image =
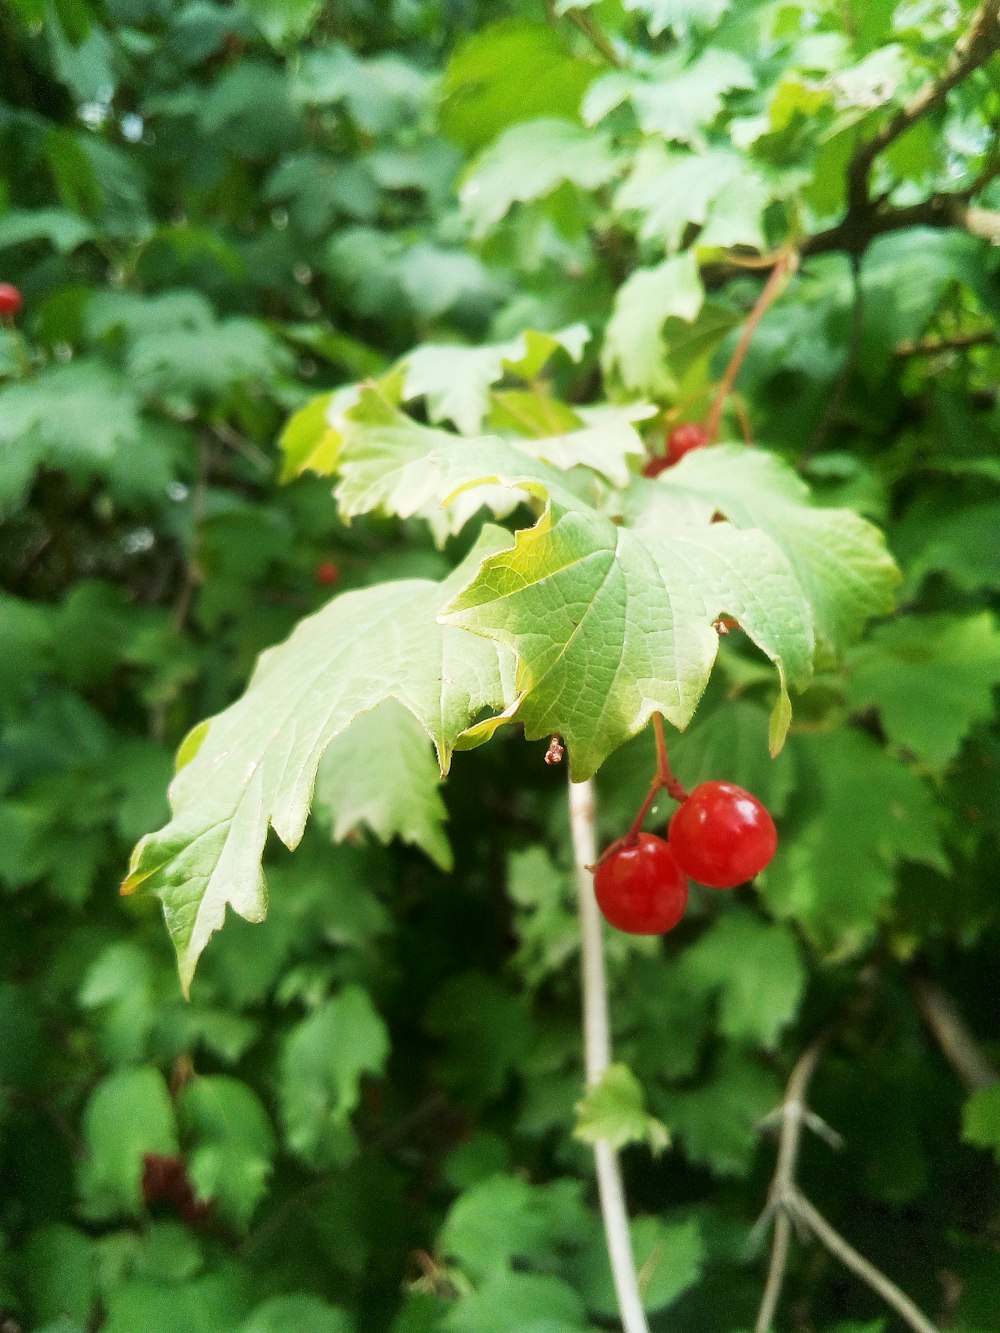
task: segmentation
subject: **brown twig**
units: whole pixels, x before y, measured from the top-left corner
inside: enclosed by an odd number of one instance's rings
[[[790,1207],[793,1218],[801,1223],[846,1267],[852,1271],[875,1292],[917,1333],[940,1333],[936,1325],[931,1322],[908,1296],[879,1269],[851,1246],[798,1190],[794,1190],[786,1206]]]
[[[997,330],[980,330],[973,332],[965,332],[939,337],[901,341],[894,349],[894,356],[901,358],[931,356],[951,351],[960,351],[979,346],[988,345],[997,342]]]
[[[787,1207],[787,1199],[793,1190],[802,1130],[805,1118],[805,1094],[820,1057],[829,1039],[829,1033],[823,1033],[806,1048],[796,1063],[789,1078],[783,1102],[774,1115],[780,1119],[781,1126],[776,1166],[765,1210],[757,1227],[765,1227],[773,1217],[774,1229],[767,1279],[755,1327],[755,1333],[766,1333],[770,1329],[780,1296],[786,1270],[790,1241],[791,1222]]]
[[[976,178],[961,191],[934,194],[921,203],[893,208],[885,206],[885,199],[871,199],[871,175],[876,159],[918,121],[944,104],[949,92],[1000,50],[1000,0],[984,0],[955,46],[943,72],[886,121],[878,132],[858,146],[847,170],[847,211],[845,217],[833,227],[803,239],[799,248],[803,256],[844,249],[860,255],[878,235],[915,226],[955,227],[1000,244],[1000,216],[990,210],[969,208],[970,199],[1000,174],[1000,156],[995,149]]]
[[[769,1120],[778,1119],[781,1125],[777,1162],[765,1210],[757,1228],[765,1227],[773,1218],[774,1230],[767,1279],[755,1326],[755,1333],[769,1333],[780,1297],[786,1271],[793,1223],[810,1233],[835,1257],[870,1287],[917,1333],[939,1333],[938,1329],[891,1279],[850,1245],[803,1194],[796,1184],[796,1171],[803,1126],[810,1128],[836,1146],[840,1138],[805,1105],[805,1095],[820,1058],[831,1036],[831,1029],[826,1029],[806,1048],[793,1068],[782,1104]]]
[[[212,433],[224,444],[243,457],[265,475],[270,474],[273,466],[271,459],[255,444],[241,435],[225,421],[218,421],[211,426]]]
[[[755,332],[765,312],[777,298],[783,288],[786,277],[793,273],[798,264],[797,252],[788,250],[778,258],[766,283],[748,317],[729,363],[721,379],[705,423],[710,443],[714,442],[718,436],[723,408],[732,389]]]
[[[985,64],[1000,47],[1000,0],[984,0],[964,33],[957,42],[941,75],[926,86],[888,120],[877,133],[863,143],[856,152],[848,169],[848,191],[849,209],[865,209],[869,206],[870,174],[876,158],[921,119],[943,105],[949,92],[975,70]]]
[[[625,67],[625,63],[602,30],[588,13],[571,7],[562,16],[575,26],[605,60],[615,68],[620,69]],[[560,16],[556,13],[554,0],[546,0],[546,8],[550,21],[556,22]]]
[[[922,1017],[949,1064],[969,1092],[977,1091],[996,1083],[1000,1075],[994,1066],[982,1051],[966,1026],[953,1000],[937,982],[919,970],[910,973],[910,983]]]

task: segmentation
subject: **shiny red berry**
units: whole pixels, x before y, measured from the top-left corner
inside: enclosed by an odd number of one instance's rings
[[[777,837],[774,821],[760,801],[741,787],[726,782],[710,781],[696,787],[673,815],[669,828],[669,844],[677,863],[687,875],[707,887],[723,889],[734,887],[751,879],[767,866],[776,851]]]
[[[331,586],[337,582],[340,576],[340,572],[338,567],[335,563],[327,561],[318,565],[315,572],[315,576],[317,583],[321,586]]]
[[[688,880],[678,866],[667,842],[654,835],[640,832],[634,845],[619,847],[598,864],[594,878],[595,895],[601,911],[610,924],[623,931],[634,934],[659,934],[673,929],[683,917],[688,897]]]
[[[4,282],[0,282],[0,317],[13,317],[19,312],[22,306],[22,295],[18,288],[11,284]]]
[[[696,422],[686,422],[675,426],[667,436],[665,454],[649,460],[643,468],[643,476],[654,478],[673,465],[691,451],[703,447],[709,443],[709,434],[705,427]]]
[[[688,453],[705,446],[709,443],[709,433],[703,425],[693,422],[686,422],[678,425],[671,430],[667,438],[666,461],[667,466],[677,463]]]

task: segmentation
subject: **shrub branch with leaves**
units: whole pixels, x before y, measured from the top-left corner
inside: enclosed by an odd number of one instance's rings
[[[0,257],[12,282],[0,334],[0,500],[6,528],[0,825],[13,927],[0,1022],[24,1035],[3,1072],[11,1159],[31,1160],[27,1107],[39,1106],[68,1145],[58,1196],[2,1215],[1,1298],[25,1325],[273,1332],[295,1327],[425,1333],[580,1333],[597,1325],[766,1333],[780,1316],[825,1333],[875,1333],[886,1305],[911,1328],[984,1333],[1000,1283],[991,1229],[997,1194],[973,1203],[985,1149],[1000,1151],[994,1064],[936,974],[950,970],[964,1006],[987,992],[1000,921],[988,884],[996,838],[995,762],[997,464],[998,5],[585,3],[384,6],[76,4],[47,15],[21,0],[3,22],[22,66],[0,126],[11,164],[0,191]],[[849,1291],[792,1245],[795,1225],[861,1281]],[[161,904],[190,1006],[178,1002],[146,905]],[[31,1034],[63,1014],[64,1047],[86,1056],[77,1078]],[[103,893],[124,842],[139,834],[117,916]],[[605,1241],[587,1204],[581,1143],[593,1146]],[[768,1170],[757,1129],[779,1127],[776,1172],[756,1231]],[[842,1165],[813,1154],[802,1127],[843,1145]],[[160,809],[167,749],[180,741],[168,812]],[[42,969],[26,942],[63,931]],[[746,1247],[774,1226],[768,1271]],[[574,1018],[577,964],[583,975],[583,1051]],[[280,434],[282,491],[272,488],[270,442]],[[603,910],[639,934],[602,932]]]

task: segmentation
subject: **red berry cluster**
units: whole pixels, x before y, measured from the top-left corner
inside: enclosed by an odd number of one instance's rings
[[[694,422],[685,422],[674,427],[667,436],[665,454],[650,460],[643,469],[643,475],[654,478],[692,451],[706,446],[710,441],[709,431],[701,424]]]
[[[613,848],[597,864],[594,881],[595,897],[605,918],[620,930],[636,934],[659,934],[673,929],[682,918],[688,901],[688,877],[712,889],[729,889],[750,880],[770,862],[776,849],[777,835],[772,818],[762,803],[747,791],[729,782],[711,781],[697,786],[672,815],[667,839],[641,832],[632,841]]]

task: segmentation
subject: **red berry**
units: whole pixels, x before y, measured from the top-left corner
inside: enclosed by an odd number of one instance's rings
[[[317,583],[321,586],[330,586],[334,584],[338,581],[340,574],[339,568],[335,563],[327,561],[318,565],[315,572],[315,576]]]
[[[657,456],[647,462],[642,470],[644,476],[651,478],[655,478],[672,465],[671,461],[665,456]]]
[[[774,822],[765,807],[749,792],[731,783],[711,781],[697,786],[673,815],[669,828],[669,844],[677,863],[687,875],[704,885],[713,888],[731,888],[750,880],[770,862],[776,849],[777,837]]]
[[[686,422],[678,425],[671,430],[667,438],[666,465],[674,464],[691,451],[704,447],[709,443],[709,433],[703,425],[693,422]]]
[[[667,841],[654,835],[639,833],[636,843],[613,850],[596,868],[594,879],[595,897],[605,918],[618,929],[633,934],[659,934],[673,929],[683,917],[688,897],[688,880],[678,867]]]
[[[0,282],[0,317],[14,317],[22,307],[22,295],[18,288],[11,284],[4,282]]]
[[[705,427],[696,422],[686,422],[676,426],[669,432],[666,442],[666,453],[649,460],[643,468],[643,476],[654,478],[670,467],[679,462],[682,457],[693,450],[703,447],[709,443],[709,434]]]

